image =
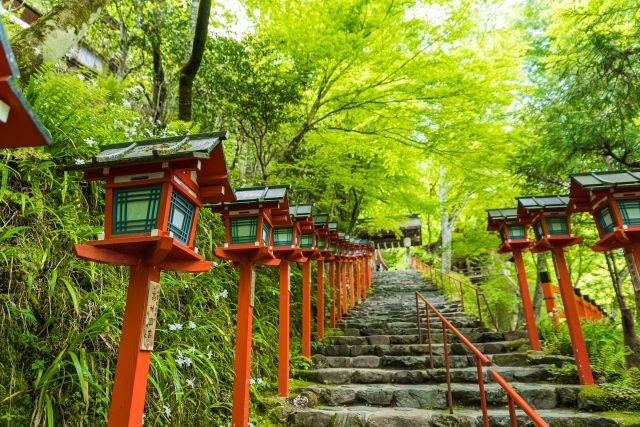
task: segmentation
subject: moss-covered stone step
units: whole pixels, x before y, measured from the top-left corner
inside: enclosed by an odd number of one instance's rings
[[[333,406],[352,406],[361,405],[390,406],[433,409],[447,409],[446,393],[447,389],[446,384],[430,385],[375,384],[369,385],[351,384],[334,386],[322,385],[309,386],[302,390],[314,393],[322,404]],[[512,387],[535,409],[574,408],[578,405],[578,396],[582,386],[574,386],[542,384],[511,383]],[[480,398],[479,387],[475,384],[452,384],[452,394],[454,405],[459,406],[472,407],[480,405]],[[488,405],[503,407],[507,402],[506,392],[497,384],[486,384],[485,391]]]
[[[482,427],[482,413],[478,410],[456,410],[453,415],[447,412],[421,409],[405,408],[379,408],[362,406],[344,408],[338,407],[323,407],[295,412],[290,416],[289,421],[292,426],[299,427],[331,427],[344,426],[377,427]],[[542,410],[537,412],[550,427],[618,427],[619,423],[615,419],[594,414],[581,413],[565,410]],[[509,415],[507,409],[490,409],[489,414],[489,422],[491,427],[503,427],[509,425]],[[528,426],[532,425],[528,416],[519,410],[516,412],[519,426]]]
[[[319,369],[295,372],[295,378],[320,384],[377,384],[381,383],[412,384],[435,384],[446,383],[446,369],[420,370],[412,370],[357,368],[325,368]],[[495,367],[483,368],[484,382],[493,382],[493,378],[487,373],[494,369],[507,381],[530,383],[544,381],[550,377],[548,370],[550,366],[542,365],[531,367]],[[477,372],[475,367],[450,369],[451,381],[457,383],[477,383]]]

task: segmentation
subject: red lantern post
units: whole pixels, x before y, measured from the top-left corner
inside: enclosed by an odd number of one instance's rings
[[[52,140],[50,133],[44,126],[19,88],[14,79],[20,79],[20,74],[10,45],[1,20],[0,21],[0,148],[11,148],[24,147],[47,146],[51,144]]]
[[[272,239],[272,252],[274,257],[279,263],[280,272],[279,291],[279,335],[278,382],[278,397],[287,397],[289,393],[290,345],[290,262],[307,262],[299,247],[300,233],[299,225],[292,221],[287,196],[277,209],[271,209],[271,217],[273,222]]]
[[[306,357],[311,357],[311,286],[310,282],[311,270],[310,260],[322,260],[321,252],[317,248],[317,243],[318,237],[313,224],[312,204],[299,204],[291,207],[290,211],[293,218],[300,228],[301,232],[300,248],[307,261],[302,264],[302,350],[302,355]]]
[[[569,198],[565,196],[547,196],[543,197],[518,197],[518,224],[532,224],[536,238],[536,242],[531,251],[535,253],[547,251],[551,251],[553,258],[564,308],[565,315],[571,339],[575,359],[581,384],[586,385],[593,384],[593,377],[582,331],[578,311],[564,254],[568,247],[582,242],[584,238],[573,235],[571,231],[570,214],[568,208]]]
[[[527,252],[534,243],[528,236],[528,224],[517,224],[518,217],[516,208],[504,208],[500,209],[493,209],[487,210],[488,214],[488,231],[499,231],[502,242],[497,253],[513,253],[526,323],[528,333],[532,350],[540,351],[541,348],[535,322],[535,317],[530,294],[522,253]]]
[[[355,239],[347,236],[348,245],[347,246],[347,256],[349,268],[349,286],[350,304],[351,308],[355,306],[355,289],[354,274],[355,252]]]
[[[106,191],[104,232],[95,240],[73,246],[78,257],[100,263],[129,266],[130,276],[109,418],[108,427],[141,426],[150,358],[154,337],[157,311],[160,300],[160,274],[161,270],[188,272],[207,272],[212,264],[198,254],[193,242],[198,214],[203,202],[234,200],[234,196],[226,177],[227,173],[222,144],[227,132],[219,132],[101,146],[101,152],[87,164],[71,166],[67,170],[83,171],[85,181],[106,181],[103,187]]]
[[[329,222],[328,225],[329,250],[330,254],[329,271],[330,284],[332,304],[330,308],[330,328],[336,328],[336,315],[341,319],[339,289],[339,280],[336,276],[339,269],[337,261],[338,223],[336,222]]]
[[[215,249],[215,254],[220,258],[232,261],[240,268],[236,342],[236,349],[234,367],[235,376],[233,395],[232,426],[247,426],[248,420],[252,324],[255,289],[254,264],[271,265],[278,265],[279,261],[273,256],[272,235],[272,227],[279,225],[286,225],[290,218],[286,209],[288,205],[288,185],[235,189],[236,202],[207,205],[213,212],[221,214],[226,228],[226,242],[223,248]],[[288,292],[288,273],[285,278],[281,269],[281,278],[286,279]],[[280,331],[281,333],[287,321],[283,320]]]

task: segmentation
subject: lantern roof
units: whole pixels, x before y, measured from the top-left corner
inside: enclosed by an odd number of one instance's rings
[[[236,197],[235,201],[220,203],[219,204],[207,205],[207,207],[217,208],[224,207],[242,207],[246,205],[271,204],[280,204],[285,203],[288,208],[288,191],[290,187],[289,185],[278,185],[276,186],[265,186],[242,188],[235,189],[234,192]]]
[[[344,240],[345,238],[345,233],[339,232],[338,235],[339,239]]]
[[[296,205],[290,205],[289,211],[293,219],[298,220],[311,219],[312,213],[313,204],[300,204]]]
[[[550,211],[567,211],[569,200],[569,196],[559,196],[553,195],[551,196],[531,196],[515,197],[518,202],[518,207],[517,209],[519,220],[530,217],[532,212],[545,210]]]
[[[487,209],[487,212],[490,219],[494,221],[500,221],[513,220],[517,218],[517,208],[500,208],[498,209]]]
[[[329,215],[323,214],[319,214],[321,215],[315,215],[314,218],[314,225],[317,227],[324,227],[328,225],[328,223]]]
[[[626,187],[640,187],[640,169],[635,169],[633,170],[611,171],[594,171],[583,173],[570,174],[572,188],[575,181],[582,189],[587,190],[608,189]]]
[[[19,79],[20,75],[18,67],[1,20],[0,21],[0,136],[0,148],[32,147],[37,146],[47,146],[51,144],[52,140],[51,134],[42,123],[21,91],[14,79]]]
[[[159,168],[161,164],[167,162],[175,164],[175,170],[190,169],[196,172],[197,182],[200,187],[203,203],[233,202],[236,198],[229,182],[222,141],[227,138],[228,132],[227,131],[204,133],[105,145],[100,147],[100,153],[87,162],[69,166],[65,170],[84,171],[84,179],[89,181],[98,180],[105,180],[104,168],[112,169],[111,173],[130,174],[137,172],[139,165],[147,165],[151,168]],[[139,170],[145,174],[149,170]]]
[[[488,224],[487,231],[495,231],[499,230],[501,224],[507,221],[512,221],[517,220],[517,208],[500,208],[496,209],[487,209],[488,217]]]
[[[338,228],[338,222],[329,222],[328,225],[329,231],[333,232],[337,232]]]

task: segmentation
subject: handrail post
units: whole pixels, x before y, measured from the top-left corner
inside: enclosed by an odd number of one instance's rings
[[[508,401],[508,405],[510,421],[510,426],[513,427],[518,427],[517,422],[517,417],[516,415],[514,401],[510,394],[507,395]]]
[[[447,385],[447,393],[448,405],[450,414],[453,414],[452,393],[451,388],[451,384],[450,371],[448,350],[447,333],[447,328],[443,320],[442,323],[443,334],[444,354],[445,362]]]
[[[416,307],[417,319],[417,323],[419,340],[419,344],[422,344],[422,338],[420,313],[419,308],[418,291],[416,291],[415,296]]]
[[[480,302],[479,295],[479,290],[476,288],[475,287],[476,299],[478,312],[479,316],[480,326],[481,332],[485,332],[485,328],[482,315]]]
[[[489,427],[487,404],[484,383],[484,378],[482,368],[481,360],[476,356],[476,364],[478,375],[479,395],[480,393],[481,406],[483,418],[483,423],[484,427]]]
[[[432,348],[431,327],[430,326],[430,317],[429,308],[427,304],[425,304],[425,308],[427,323],[428,341],[429,349],[430,365],[431,369],[434,369],[433,355]]]

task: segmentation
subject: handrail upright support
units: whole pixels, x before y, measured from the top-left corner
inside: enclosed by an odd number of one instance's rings
[[[419,340],[419,344],[422,344],[422,339],[421,322],[419,306],[418,292],[416,291],[415,297],[416,301],[417,324]]]
[[[476,296],[476,300],[479,318],[481,332],[484,333],[485,331],[485,327],[482,315],[481,307],[480,303],[479,292],[477,288],[475,290]]]
[[[517,416],[515,411],[515,407],[513,398],[509,395],[507,395],[508,402],[508,406],[510,421],[510,426],[513,427],[518,427],[517,422]]]
[[[433,371],[434,365],[432,347],[431,327],[430,326],[430,317],[428,305],[425,304],[425,308],[427,323],[428,340],[429,350],[430,363],[430,367]]]
[[[482,369],[482,364],[480,359],[476,355],[476,364],[478,375],[479,395],[480,393],[481,406],[483,418],[483,423],[484,427],[489,427],[487,403],[484,384],[484,377]]]
[[[446,374],[447,384],[447,394],[448,406],[450,414],[453,414],[453,407],[452,396],[451,383],[450,370],[448,350],[447,331],[447,327],[443,320],[442,324],[443,334],[444,353]]]

